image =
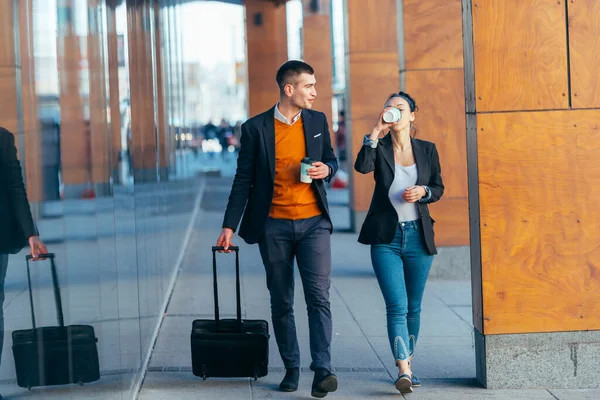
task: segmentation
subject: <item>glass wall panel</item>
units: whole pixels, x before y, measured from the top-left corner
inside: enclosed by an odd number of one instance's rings
[[[35,223],[49,251],[55,254],[65,325],[92,325],[97,339],[100,379],[82,386],[76,384],[33,388],[34,397],[49,399],[82,398],[101,393],[101,398],[130,399],[153,344],[157,328],[198,196],[199,184],[191,149],[181,145],[181,137],[192,143],[191,130],[186,121],[184,75],[180,22],[182,11],[180,1],[88,0],[27,0],[20,2],[3,2],[0,9],[11,24],[1,32],[10,46],[0,57],[2,89],[6,83],[18,95],[10,100],[11,108],[0,113],[0,125],[14,133]],[[10,254],[4,286],[4,347],[0,367],[0,393],[4,396],[29,396],[26,388],[18,387],[12,347],[13,331],[32,328],[25,256],[30,250],[25,248],[17,254]],[[32,297],[37,326],[58,326],[53,287],[48,261],[31,262]]]

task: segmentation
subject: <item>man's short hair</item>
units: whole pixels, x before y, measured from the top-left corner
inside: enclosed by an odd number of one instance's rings
[[[276,80],[281,93],[287,83],[288,85],[292,79],[298,76],[303,73],[314,75],[314,69],[308,64],[302,61],[296,60],[291,60],[284,63],[278,70],[276,76]]]

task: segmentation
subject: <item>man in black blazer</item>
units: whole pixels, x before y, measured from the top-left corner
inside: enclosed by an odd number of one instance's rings
[[[17,253],[29,243],[32,257],[36,258],[41,254],[47,253],[47,249],[40,239],[33,220],[23,181],[20,163],[17,157],[17,151],[13,134],[0,126],[0,358],[2,353],[4,333],[3,305],[4,297],[4,285],[8,264],[8,255]]]
[[[337,389],[337,377],[331,373],[331,346],[332,326],[329,298],[331,259],[330,238],[332,227],[324,184],[336,174],[338,164],[332,148],[327,120],[323,113],[310,110],[316,95],[314,69],[302,61],[289,61],[280,66],[276,78],[280,91],[280,100],[273,108],[250,119],[242,125],[241,145],[236,173],[217,244],[227,249],[241,219],[239,234],[248,244],[258,243],[266,272],[267,284],[270,293],[273,328],[281,357],[286,368],[286,374],[279,388],[284,391],[297,391],[299,377],[300,357],[293,310],[294,292],[294,257],[297,262],[303,285],[308,312],[312,361],[311,368],[315,372],[311,394],[315,397],[322,397]],[[312,167],[308,170],[312,183],[300,182],[300,161],[306,157],[312,159]]]

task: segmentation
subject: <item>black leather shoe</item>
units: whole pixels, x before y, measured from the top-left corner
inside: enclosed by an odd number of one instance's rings
[[[421,382],[413,373],[412,378],[412,386],[415,387],[419,387],[421,386]]]
[[[326,396],[329,392],[336,392],[338,385],[337,376],[326,369],[322,368],[316,368],[315,373],[312,385],[311,396],[318,398],[322,398]]]
[[[286,392],[293,392],[298,389],[298,385],[300,372],[300,368],[290,368],[286,370],[286,374],[279,386],[280,390]]]

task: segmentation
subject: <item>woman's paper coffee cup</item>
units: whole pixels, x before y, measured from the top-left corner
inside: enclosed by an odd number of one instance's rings
[[[402,115],[400,110],[394,107],[392,107],[384,112],[383,117],[384,122],[389,123],[393,123],[397,122],[401,119]]]

